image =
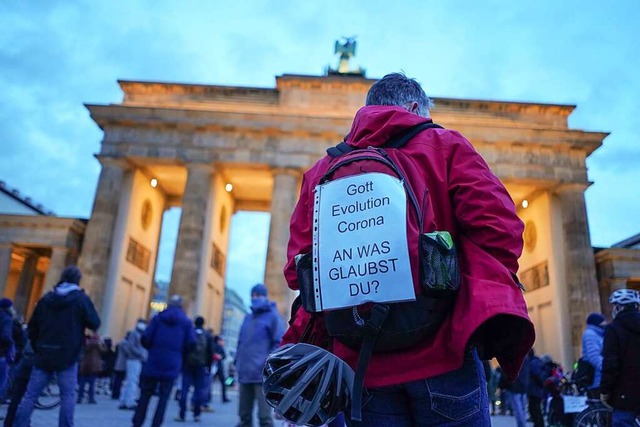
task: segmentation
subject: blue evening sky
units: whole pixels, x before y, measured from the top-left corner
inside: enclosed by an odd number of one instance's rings
[[[429,96],[574,104],[578,105],[569,122],[573,128],[612,132],[601,147],[588,159],[589,177],[595,183],[585,192],[593,245],[608,246],[640,232],[638,220],[640,171],[640,72],[640,2],[634,0],[602,1],[544,0],[533,2],[453,0],[447,1],[366,1],[332,0],[319,2],[281,1],[153,0],[93,1],[3,0],[0,4],[0,178],[61,216],[89,217],[100,167],[92,155],[98,152],[102,135],[82,103],[118,103],[122,98],[116,79],[163,81],[242,86],[274,87],[275,76],[287,73],[321,75],[327,65],[336,66],[332,43],[342,36],[357,35],[358,49],[355,65],[362,65],[373,79],[399,69],[422,83]],[[229,259],[228,285],[245,297],[253,283],[262,280],[269,215],[235,215]],[[168,212],[157,278],[169,279],[178,218],[177,211]]]

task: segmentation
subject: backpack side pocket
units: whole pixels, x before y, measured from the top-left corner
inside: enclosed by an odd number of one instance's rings
[[[421,290],[427,294],[440,293],[455,293],[459,290],[460,284],[460,273],[455,245],[449,232],[443,231],[437,231],[430,233],[425,233],[421,234],[419,239],[420,271],[420,280]]]
[[[305,254],[300,254],[296,256],[296,269],[301,300],[302,305],[308,313],[313,313],[317,311],[316,308],[314,290],[314,284],[312,258],[312,251]]]

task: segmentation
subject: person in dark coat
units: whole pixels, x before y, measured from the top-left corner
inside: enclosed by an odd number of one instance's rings
[[[110,394],[112,389],[112,379],[114,372],[115,359],[116,355],[113,346],[113,342],[111,338],[105,337],[103,341],[105,346],[105,350],[102,354],[102,370],[100,374],[100,378],[98,392],[104,394]]]
[[[262,392],[263,367],[269,354],[279,345],[284,331],[284,324],[277,310],[275,303],[268,300],[266,285],[258,284],[251,289],[251,313],[247,314],[242,324],[238,340],[235,364],[237,370],[239,386],[239,412],[240,422],[237,427],[253,427],[252,417],[254,405],[257,401],[260,425],[264,427],[273,427],[271,412]]]
[[[529,382],[527,392],[529,413],[532,421],[535,427],[544,427],[544,419],[542,413],[542,401],[544,393],[544,383],[547,377],[543,362],[540,358],[536,356],[532,348],[528,356],[529,364]]]
[[[619,289],[612,293],[608,301],[614,306],[612,311],[613,321],[606,327],[603,348],[602,375],[600,385],[601,399],[603,403],[613,408],[613,426],[636,426],[637,417],[640,411],[640,292],[629,289]]]
[[[0,301],[0,396],[4,396],[6,390],[9,371],[9,365],[14,362],[15,352],[15,348],[13,336],[13,302],[8,298],[2,298]]]
[[[26,331],[23,331],[25,342],[22,353],[22,355],[17,363],[13,367],[10,374],[11,376],[11,399],[5,415],[4,427],[13,427],[16,413],[19,405],[27,389],[27,388],[33,367],[33,361],[35,357],[33,350],[26,336]]]
[[[193,397],[191,401],[193,409],[194,421],[200,421],[201,410],[205,399],[206,380],[210,380],[209,374],[213,358],[213,338],[203,328],[205,320],[203,317],[199,316],[194,320],[196,345],[188,353],[186,359],[183,363],[181,391],[179,404],[180,406],[180,412],[175,421],[183,422],[186,420],[187,402],[190,389],[193,385]]]
[[[77,404],[82,403],[86,387],[88,384],[88,404],[96,404],[95,395],[95,383],[98,376],[102,370],[102,354],[105,350],[105,346],[100,337],[96,332],[86,336],[84,350],[80,359],[79,368],[79,382]]]
[[[126,336],[116,345],[112,382],[112,389],[111,400],[120,400],[122,386],[126,373],[126,355],[129,350],[130,344]]]
[[[158,427],[162,425],[167,404],[171,390],[176,379],[180,374],[183,363],[183,356],[195,345],[195,333],[191,322],[182,309],[182,298],[178,295],[172,295],[169,300],[167,308],[153,318],[142,336],[142,343],[148,350],[148,358],[143,367],[140,380],[141,386],[141,394],[132,421],[133,427],[141,427],[144,422],[150,398],[158,388],[159,399],[152,422],[150,427]]]
[[[214,336],[214,363],[216,363],[217,367],[213,380],[215,382],[217,379],[221,385],[221,394],[223,403],[227,403],[231,400],[227,397],[226,386],[226,378],[224,366],[224,361],[226,358],[226,351],[224,345],[224,339],[219,336]]]
[[[78,371],[78,362],[84,341],[84,329],[96,331],[100,325],[100,319],[91,300],[79,286],[82,272],[75,266],[71,265],[64,268],[59,282],[54,289],[43,296],[36,306],[28,325],[28,336],[35,353],[34,366],[24,398],[18,408],[14,425],[16,427],[27,427],[37,399],[54,374],[56,374],[60,391],[61,403],[59,415],[59,426],[73,426],[73,418]]]

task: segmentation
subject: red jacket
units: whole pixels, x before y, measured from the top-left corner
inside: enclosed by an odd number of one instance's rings
[[[416,183],[425,183],[433,207],[425,212],[425,232],[446,230],[450,232],[457,246],[462,280],[454,309],[435,335],[409,350],[373,355],[366,370],[365,387],[379,387],[427,378],[452,371],[462,366],[465,349],[468,344],[476,346],[483,358],[497,357],[508,377],[515,378],[534,339],[534,331],[523,296],[515,277],[522,248],[523,225],[516,213],[514,203],[505,188],[468,141],[456,131],[443,129],[429,129],[420,133],[399,150],[389,149],[389,155],[408,177],[418,198],[422,199],[423,191]],[[298,290],[294,258],[297,254],[308,253],[312,248],[312,232],[314,188],[335,159],[325,156],[304,175],[299,200],[292,215],[286,265],[283,272],[290,288]],[[429,120],[411,113],[399,107],[369,106],[359,109],[346,142],[357,147],[380,146],[409,127]],[[282,344],[298,342],[311,316],[301,307],[283,338]],[[333,339],[332,351],[355,369],[359,353]],[[418,275],[417,258],[417,245],[410,244],[409,249],[415,284]],[[315,322],[314,331],[317,342],[321,342],[324,331],[323,322]]]

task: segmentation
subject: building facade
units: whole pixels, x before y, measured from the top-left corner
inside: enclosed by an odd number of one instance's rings
[[[151,300],[163,211],[178,205],[182,210],[169,294],[182,294],[189,315],[202,314],[216,331],[220,331],[225,297],[224,275],[232,214],[240,210],[266,211],[271,214],[265,282],[281,313],[286,317],[293,297],[282,278],[290,215],[297,199],[302,173],[345,135],[358,108],[363,105],[367,91],[374,81],[359,74],[321,76],[282,75],[276,78],[275,88],[263,88],[125,81],[119,82],[125,96],[119,104],[87,105],[93,119],[105,134],[97,158],[102,165],[91,217],[86,227],[79,265],[84,274],[83,283],[104,318],[103,333],[116,337],[124,328],[122,311],[135,312],[144,318]],[[595,260],[605,259],[591,248],[584,197],[589,182],[585,163],[588,156],[601,145],[606,133],[570,129],[567,120],[575,106],[462,99],[435,98],[434,122],[459,131],[471,141],[509,191],[525,224],[525,249],[521,259],[520,278],[527,288],[526,300],[538,333],[536,351],[550,354],[569,366],[579,353],[584,320],[590,312],[601,310],[601,297],[623,282],[609,278],[597,285]]]
[[[47,291],[57,284],[64,267],[77,262],[86,226],[86,220],[57,217],[50,211],[21,194],[17,189],[13,189],[0,180],[0,290],[3,296],[11,298],[18,314],[24,318],[28,319],[38,299]]]

